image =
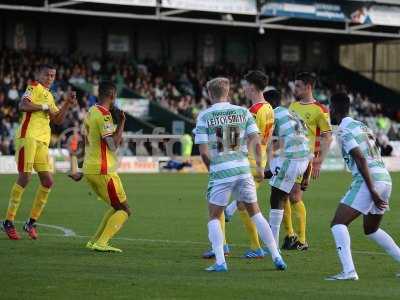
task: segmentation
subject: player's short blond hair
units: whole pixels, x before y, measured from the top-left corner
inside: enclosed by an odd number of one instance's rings
[[[229,92],[230,84],[229,79],[224,77],[217,77],[207,82],[206,86],[210,96],[213,99],[220,99],[228,96]]]

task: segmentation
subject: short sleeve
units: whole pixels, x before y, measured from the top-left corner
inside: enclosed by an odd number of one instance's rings
[[[51,97],[51,100],[49,104],[49,107],[51,111],[51,112],[55,113],[53,112],[58,112],[59,110],[59,109],[56,105],[54,101],[54,99],[55,98]]]
[[[35,91],[34,86],[30,85],[28,85],[26,90],[22,97],[20,98],[22,99],[26,99],[31,102],[33,102]]]
[[[274,112],[273,110],[269,105],[265,114],[266,118],[265,122],[265,126],[263,130],[263,142],[267,142],[273,134],[274,128]]]
[[[359,145],[350,131],[347,130],[343,130],[339,132],[339,135],[340,141],[344,150],[347,154],[353,149],[359,147]]]
[[[321,112],[318,119],[317,125],[320,129],[320,131],[321,133],[333,131],[332,130],[330,122],[329,112]]]
[[[106,115],[100,115],[96,116],[96,123],[98,124],[101,137],[104,138],[113,134],[115,130],[115,127],[113,123],[112,118],[110,114]]]
[[[208,135],[208,129],[207,124],[202,114],[201,113],[198,117],[196,124],[196,126],[193,132],[195,136],[195,144],[206,144],[209,142]]]
[[[247,117],[246,126],[245,133],[246,131],[246,136],[256,133],[259,133],[259,131],[256,123],[252,115],[248,110],[247,112]]]
[[[268,113],[266,109],[259,109],[257,112],[255,120],[257,126],[261,132],[263,132],[267,124],[267,113]]]

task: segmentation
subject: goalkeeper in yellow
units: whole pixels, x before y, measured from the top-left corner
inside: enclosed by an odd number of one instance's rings
[[[306,173],[310,175],[314,180],[318,178],[323,160],[328,152],[331,141],[331,128],[328,108],[316,101],[313,96],[313,90],[316,79],[312,74],[304,72],[297,74],[295,82],[295,93],[296,101],[290,105],[289,109],[297,114],[304,122],[307,126],[308,130],[308,138],[310,142],[310,150],[314,157]],[[291,250],[307,250],[309,246],[306,239],[306,211],[303,199],[303,191],[305,191],[309,183],[309,176],[306,175],[298,178],[290,194],[290,201],[285,201],[283,221],[286,233],[282,249]],[[297,231],[294,230],[292,222],[292,214],[297,224]]]
[[[274,113],[270,104],[264,99],[263,92],[268,83],[268,78],[262,71],[249,71],[244,78],[244,89],[247,98],[251,100],[252,104],[249,110],[255,119],[260,135],[262,150],[262,167],[265,168],[267,161],[267,146],[272,135],[274,123]],[[257,230],[255,225],[251,220],[242,202],[233,201],[226,209],[220,221],[225,237],[225,218],[228,222],[238,208],[240,217],[245,227],[250,239],[250,249],[245,252],[243,256],[245,258],[263,258],[265,253],[260,243]],[[254,157],[250,153],[248,159],[249,159],[251,170],[254,176],[256,170],[256,162]],[[203,258],[213,258],[214,254],[211,249],[203,254]],[[225,256],[229,254],[229,247],[225,240],[224,247]],[[261,183],[255,182],[257,190],[259,188]]]
[[[131,213],[127,202],[127,198],[121,181],[117,173],[117,162],[116,151],[119,145],[121,144],[125,121],[125,114],[120,110],[118,125],[115,127],[110,111],[113,107],[117,90],[115,85],[110,82],[102,82],[99,87],[98,103],[90,108],[85,120],[86,139],[85,144],[85,156],[83,166],[83,173],[77,173],[69,176],[76,181],[80,180],[84,176],[90,186],[100,199],[105,201],[110,207],[106,212],[95,234],[88,242],[86,247],[92,250],[107,252],[123,252],[119,249],[108,245],[109,240],[119,231],[127,220]]]
[[[50,65],[40,65],[37,74],[37,81],[34,81],[29,84],[19,104],[19,109],[22,113],[21,123],[15,137],[16,149],[16,160],[18,172],[18,178],[11,190],[7,212],[5,220],[2,224],[3,228],[9,239],[15,240],[19,240],[20,236],[13,224],[25,190],[31,179],[33,170],[37,172],[40,182],[33,203],[29,219],[23,226],[23,230],[27,233],[30,239],[37,239],[38,235],[35,224],[41,215],[46,204],[53,184],[52,168],[49,157],[49,146],[51,134],[50,122],[59,125],[64,121],[66,114],[71,106],[76,105],[76,97],[75,92],[69,92],[66,100],[59,109],[55,104],[54,99],[50,89],[54,81],[56,74],[56,68]]]

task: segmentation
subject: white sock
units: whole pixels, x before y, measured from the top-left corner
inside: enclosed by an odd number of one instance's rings
[[[367,237],[374,241],[380,246],[393,258],[398,262],[400,262],[400,249],[396,243],[394,241],[391,236],[381,229],[378,229],[377,231],[371,234],[367,235]]]
[[[212,245],[213,250],[215,254],[216,259],[216,263],[219,265],[225,263],[225,258],[223,248],[223,240],[224,240],[222,231],[221,226],[219,220],[214,219],[210,221],[209,221],[208,225],[209,239]]]
[[[351,244],[350,237],[347,226],[340,224],[332,226],[331,230],[336,244],[337,250],[338,255],[342,265],[343,271],[347,273],[351,271],[355,271],[355,267],[353,261],[351,251]]]
[[[275,241],[278,246],[279,243],[279,238],[280,226],[283,218],[284,210],[275,209],[271,209],[270,211],[269,218],[269,222]]]
[[[237,201],[232,201],[226,208],[225,210],[226,212],[229,216],[233,216],[237,209]]]
[[[265,245],[269,250],[271,254],[271,256],[273,260],[278,257],[281,257],[278,250],[270,227],[267,220],[264,217],[261,213],[257,213],[251,218],[255,225],[256,225],[258,233],[259,233],[260,237]]]

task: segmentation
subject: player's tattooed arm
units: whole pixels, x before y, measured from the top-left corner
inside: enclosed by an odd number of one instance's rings
[[[126,118],[125,113],[121,110],[119,110],[119,120],[116,131],[114,133],[112,136],[112,138],[116,147],[116,148],[120,146],[123,140],[122,136],[123,134]],[[115,151],[114,149],[113,151]]]
[[[61,107],[57,112],[52,112],[50,109],[49,112],[50,118],[53,123],[57,125],[59,125],[63,123],[70,107],[77,104],[76,96],[76,92],[72,91],[71,91],[67,93],[67,98],[66,100]]]
[[[111,135],[104,137],[104,139],[108,147],[111,151],[115,152],[121,144],[123,139],[122,137],[124,129],[126,117],[123,111],[119,111],[119,123],[118,123],[116,131]]]
[[[118,147],[116,146],[113,136],[107,136],[103,138],[107,145],[109,149],[109,150],[114,152],[116,151]]]
[[[199,148],[200,155],[204,164],[206,165],[208,171],[210,168],[210,160],[208,150],[208,145],[206,144],[201,144],[200,143]]]
[[[356,147],[351,150],[349,154],[351,155],[355,162],[359,171],[361,174],[371,194],[373,200],[375,204],[379,209],[383,209],[387,207],[387,202],[382,199],[382,198],[376,190],[374,186],[372,178],[369,170],[367,161],[361,151],[359,147]]]
[[[19,110],[23,112],[31,112],[44,111],[48,111],[49,109],[50,108],[46,105],[41,105],[32,103],[28,98],[24,97],[23,97],[18,106]]]

